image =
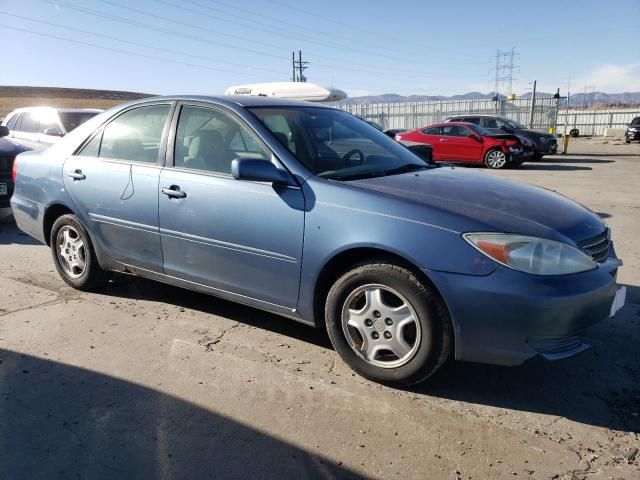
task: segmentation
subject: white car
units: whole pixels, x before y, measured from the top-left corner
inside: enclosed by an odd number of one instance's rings
[[[3,123],[9,130],[9,138],[28,147],[37,149],[46,148],[55,143],[62,137],[92,117],[103,111],[98,109],[55,108],[51,107],[27,107],[14,110],[6,117]]]

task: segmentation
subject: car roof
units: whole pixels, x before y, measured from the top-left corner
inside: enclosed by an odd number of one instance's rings
[[[143,103],[151,101],[160,101],[164,100],[171,101],[193,101],[208,102],[226,104],[235,104],[244,107],[278,107],[289,106],[331,108],[330,106],[311,102],[273,97],[250,95],[226,95],[216,96],[194,95],[169,95],[165,96],[149,97],[136,101],[129,104]]]
[[[468,114],[463,114],[453,115],[446,118],[450,118],[471,117],[483,117],[496,118],[508,120],[511,120],[506,117],[499,115],[487,114],[467,113]]]
[[[22,113],[27,112],[40,112],[44,111],[53,112],[72,113],[76,112],[89,113],[100,113],[105,111],[101,109],[83,108],[64,108],[45,106],[30,106],[28,107],[23,107],[13,110],[10,114]]]

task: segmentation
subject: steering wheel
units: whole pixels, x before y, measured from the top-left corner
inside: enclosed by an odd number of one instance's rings
[[[345,155],[341,158],[351,166],[364,165],[365,156],[363,152],[359,149],[352,149],[345,154]],[[359,155],[359,159],[355,160],[350,159],[355,155]]]

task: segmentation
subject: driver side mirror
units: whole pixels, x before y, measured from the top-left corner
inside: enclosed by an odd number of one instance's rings
[[[236,180],[258,181],[265,182],[270,182],[274,184],[289,184],[290,180],[288,175],[280,170],[271,162],[263,159],[253,158],[237,158],[232,161],[231,166],[231,173]]]
[[[43,134],[50,136],[56,136],[60,137],[64,136],[64,134],[60,128],[56,126],[55,127],[51,127],[44,130]]]
[[[511,128],[510,130],[507,126],[503,125],[498,128],[500,129],[507,132],[511,132]]]
[[[4,137],[9,135],[10,131],[9,130],[6,126],[2,125],[1,127],[0,125],[0,138]]]
[[[468,135],[468,138],[470,138],[476,141],[481,143],[483,141],[481,137],[478,135],[474,133],[472,133]]]

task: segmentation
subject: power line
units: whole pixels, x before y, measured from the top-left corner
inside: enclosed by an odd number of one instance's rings
[[[170,35],[200,42],[222,46],[226,48],[230,48],[279,59],[287,59],[284,57],[244,47],[241,47],[207,39],[202,37],[178,33],[174,31],[158,27],[154,25],[129,19],[87,8],[59,0],[40,0],[42,2],[64,7],[90,15],[95,16],[113,21],[131,25]],[[183,22],[178,22],[170,18],[153,14],[129,7],[120,5],[120,7],[138,13],[155,17],[174,23],[179,23],[220,35],[236,37],[245,40],[243,37],[239,37],[229,34],[219,32]],[[397,78],[397,74],[386,74],[382,73],[378,70],[370,70],[370,76],[389,77]],[[422,77],[427,76],[441,76],[441,74],[430,74],[402,73],[405,75]],[[356,73],[363,73],[363,67],[356,70],[340,67],[340,71],[350,71]],[[334,69],[335,65],[324,64],[316,62],[316,65]],[[468,76],[477,78],[477,76],[472,75]],[[457,75],[459,78],[463,75]]]
[[[157,50],[159,46],[125,40],[118,38],[76,28],[65,25],[49,22],[11,13],[0,11],[0,15],[3,15],[18,18],[32,22],[51,26],[92,36],[150,49]],[[260,67],[256,67],[215,59],[216,62],[238,67],[253,70],[260,70],[281,75],[280,71]],[[163,47],[163,52],[209,61],[213,60],[212,58],[191,54],[187,52],[167,49]]]
[[[50,38],[89,47],[145,58],[155,60],[176,64],[215,71],[235,74],[256,76],[256,74],[248,74],[245,72],[241,72],[213,67],[205,65],[191,63],[168,59],[156,56],[138,53],[125,50],[108,47],[91,43],[67,38],[26,29],[0,24],[0,28],[3,28],[26,33],[43,37]]]
[[[328,44],[324,41],[327,37],[336,37],[335,31],[330,33],[309,28],[308,26],[302,27],[298,23],[289,22],[280,18],[262,14],[219,0],[209,0],[211,2],[251,15],[251,18],[247,19],[246,16],[240,16],[231,14],[223,10],[191,0],[185,0],[189,3],[213,11],[219,12],[225,15],[231,16],[256,23],[259,25],[266,25],[253,19],[253,17],[258,17],[273,21],[278,25],[286,25],[298,29],[303,29],[305,33],[296,35],[309,37],[310,33],[320,37],[324,40],[319,43],[317,39],[312,38],[310,39],[320,45],[326,45],[343,49],[355,51],[377,57],[381,56],[378,50],[381,46],[363,42],[359,38],[358,45],[371,45],[375,50],[367,50],[355,49],[342,44]],[[381,55],[395,60],[414,61],[415,59],[396,55],[392,56]],[[435,63],[451,65],[468,65],[470,62],[430,62]],[[353,26],[344,23],[332,21],[333,24],[339,23],[353,29]],[[162,3],[168,3],[164,0],[155,0]],[[345,38],[345,40],[351,42],[352,38]],[[468,58],[476,59],[476,56],[468,56]],[[425,52],[421,50],[420,55],[424,56]],[[432,53],[432,48],[426,53]],[[281,28],[277,31],[282,32]]]
[[[220,46],[227,48],[238,50],[279,59],[289,60],[286,57],[262,51],[207,39],[200,37],[178,33],[171,30],[165,29],[142,22],[138,22],[125,18],[90,9],[58,0],[38,0],[56,6],[63,6],[72,10],[107,19],[147,29],[174,36]],[[174,22],[171,18],[167,20]]]

